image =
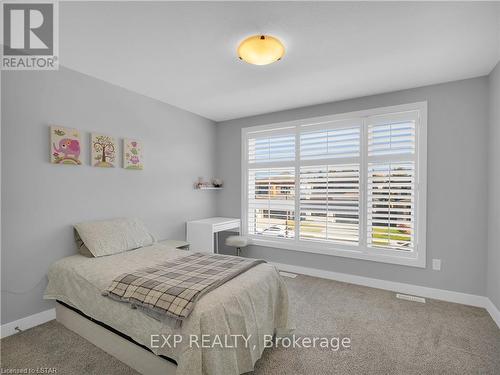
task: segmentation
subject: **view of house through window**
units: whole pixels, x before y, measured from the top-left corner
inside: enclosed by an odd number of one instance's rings
[[[273,169],[253,169],[249,170],[249,179],[252,183],[249,189],[249,228],[252,234],[288,238],[293,238],[295,231],[295,174],[293,168],[275,168]]]

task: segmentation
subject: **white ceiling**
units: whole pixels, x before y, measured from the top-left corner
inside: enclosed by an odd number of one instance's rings
[[[388,2],[384,3],[298,2],[108,2],[66,2],[60,4],[60,61],[62,65],[217,121],[408,88],[488,74],[500,58],[500,3],[436,3]],[[270,34],[281,38],[288,50],[282,61],[266,66],[251,66],[237,59],[235,52],[239,41],[250,34]]]

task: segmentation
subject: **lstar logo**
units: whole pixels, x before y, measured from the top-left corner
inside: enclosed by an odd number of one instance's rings
[[[57,11],[57,3],[43,2],[44,3],[35,2],[33,3],[3,3],[3,26],[4,44],[2,62],[2,69],[9,70],[50,70],[58,68],[57,59]]]

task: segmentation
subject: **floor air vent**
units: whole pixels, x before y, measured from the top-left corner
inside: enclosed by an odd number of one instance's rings
[[[414,296],[410,295],[401,294],[397,293],[396,296],[396,298],[415,302],[426,303],[426,302],[425,298],[421,297]]]

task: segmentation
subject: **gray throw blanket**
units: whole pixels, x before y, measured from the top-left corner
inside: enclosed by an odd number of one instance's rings
[[[193,253],[189,255],[177,258],[154,266],[123,274],[114,279],[110,286],[102,294],[118,301],[130,303],[134,307],[140,307],[150,312],[168,316],[180,320],[187,318],[194,308],[196,302],[200,297],[249,269],[266,261],[224,255],[205,253]]]

